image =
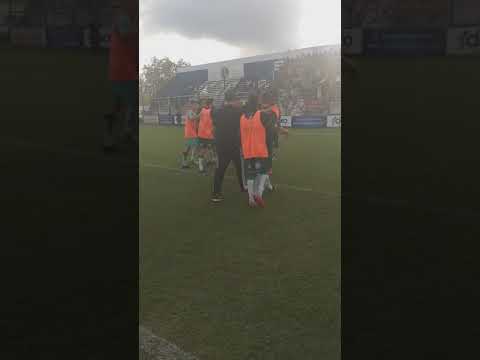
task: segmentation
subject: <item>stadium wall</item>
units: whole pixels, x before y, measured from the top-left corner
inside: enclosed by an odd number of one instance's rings
[[[287,58],[293,58],[310,54],[315,54],[340,53],[340,47],[333,45],[331,46],[320,46],[269,54],[219,62],[197,65],[180,69],[178,71],[179,73],[195,71],[196,70],[208,70],[208,81],[218,81],[223,80],[222,75],[222,70],[225,66],[229,71],[229,78],[241,78],[245,77],[245,68],[253,68],[260,65],[246,65],[249,64],[266,64],[273,63],[277,60],[281,60]]]
[[[330,114],[323,116],[281,116],[281,126],[287,128],[299,128],[303,129],[312,128],[341,128],[341,114]],[[177,115],[157,114],[156,118],[148,117],[144,124],[155,124],[163,126],[183,126],[184,122],[183,118],[177,117]]]

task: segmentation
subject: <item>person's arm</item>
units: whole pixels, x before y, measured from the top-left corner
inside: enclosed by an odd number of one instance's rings
[[[192,110],[191,112],[191,116],[190,119],[196,122],[198,122],[200,118],[200,112],[196,113]]]
[[[211,116],[213,125],[215,128],[218,120],[218,110],[214,109],[211,110]]]
[[[270,110],[266,111],[262,111],[261,114],[261,121],[264,127],[268,133],[271,133],[274,129],[275,114],[271,111]]]

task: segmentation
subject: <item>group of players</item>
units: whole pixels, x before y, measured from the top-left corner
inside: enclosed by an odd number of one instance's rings
[[[234,91],[226,91],[224,105],[217,109],[213,107],[213,99],[192,100],[185,116],[184,135],[186,143],[182,156],[182,168],[188,168],[192,162],[188,160],[198,156],[198,168],[200,173],[205,174],[207,166],[212,163],[216,164],[214,179],[213,192],[211,200],[215,202],[223,202],[222,187],[225,172],[231,162],[235,165],[240,191],[248,193],[248,206],[253,207],[265,207],[263,194],[266,189],[273,191],[274,187],[271,180],[274,152],[278,147],[280,134],[288,135],[288,131],[280,126],[280,109],[276,102],[276,93],[270,90],[262,92],[255,91],[250,94],[244,105],[237,99]],[[212,158],[209,154],[215,154]]]

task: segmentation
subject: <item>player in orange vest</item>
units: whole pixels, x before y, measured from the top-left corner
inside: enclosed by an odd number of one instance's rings
[[[126,134],[129,139],[137,143],[138,137],[138,84],[139,74],[138,51],[138,0],[123,0],[119,2],[119,6],[114,17],[114,22],[111,35],[109,65],[109,78],[112,83],[112,87],[115,105],[113,113],[105,115],[106,125],[104,144],[104,150],[112,150],[116,148],[116,140],[114,134],[114,126],[120,125],[122,128],[126,128]]]
[[[273,162],[274,154],[274,149],[278,147],[278,139],[279,133],[283,134],[288,135],[288,131],[280,126],[280,121],[281,115],[279,106],[275,103],[275,95],[272,91],[268,91],[262,95],[262,111],[272,113],[275,118],[274,126],[274,130],[267,140],[267,143],[269,151],[269,163],[268,161],[269,168],[268,175],[265,186],[272,191],[274,190],[271,180]]]
[[[199,167],[200,173],[206,173],[206,160],[205,158],[209,148],[213,151],[214,139],[214,129],[212,115],[213,105],[213,99],[207,99],[198,116],[198,139],[200,148],[199,155]]]
[[[184,132],[185,144],[185,148],[183,152],[182,168],[188,168],[188,156],[190,153],[192,160],[198,145],[198,122],[199,102],[193,99],[190,103],[190,108],[187,112],[185,116]]]
[[[240,129],[242,153],[245,164],[245,168],[249,201],[249,207],[255,207],[257,206],[264,207],[263,193],[268,175],[267,175],[269,164],[269,154],[267,142],[267,138],[274,130],[274,126],[275,118],[272,112],[259,111],[259,106],[258,97],[254,94],[250,95],[240,120]]]

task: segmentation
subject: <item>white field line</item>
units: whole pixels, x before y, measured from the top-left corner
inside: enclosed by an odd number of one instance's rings
[[[295,191],[320,194],[335,197],[339,197],[340,195],[339,193],[329,192],[322,192],[314,189],[310,187],[306,187],[298,186],[290,184],[274,183],[279,188],[287,189]],[[177,173],[189,174],[195,176],[195,175],[199,176],[203,176],[195,173],[191,171],[176,168],[168,167],[159,164],[153,163],[141,163],[142,167],[150,168],[154,168],[166,171]],[[236,177],[230,175],[226,175],[225,178],[227,179],[236,181]]]
[[[96,152],[90,151],[79,151],[72,149],[63,148],[60,150],[56,147],[51,145],[35,143],[16,138],[16,139],[4,137],[0,139],[3,144],[7,144],[17,146],[46,149],[46,150],[58,153],[67,153],[71,155],[98,161],[113,162],[118,162],[133,165],[139,164],[138,162],[119,158],[113,158],[109,156],[102,155],[100,151]],[[411,201],[395,199],[390,199],[368,196],[361,196],[359,197],[346,194],[322,192],[312,188],[302,187],[286,184],[276,184],[281,188],[289,189],[301,192],[307,192],[327,195],[335,197],[353,198],[359,201],[365,201],[373,203],[391,205],[389,206],[414,208],[419,209],[418,205]],[[427,212],[443,214],[448,214],[459,217],[469,217],[480,218],[480,213],[474,209],[466,208],[455,208],[427,207],[421,206],[422,210]],[[174,173],[193,173],[175,168],[162,166],[158,164],[148,163],[140,163],[140,166],[160,169]],[[226,178],[232,179],[232,176]]]
[[[19,139],[2,139],[2,142],[18,146],[37,148],[41,148],[49,151],[71,155],[83,158],[88,158],[93,160],[111,162],[118,162],[133,165],[139,164],[141,167],[154,168],[174,173],[183,173],[193,175],[198,175],[190,171],[172,167],[165,166],[154,163],[147,163],[112,157],[102,154],[100,149],[98,152],[88,151],[81,151],[73,149],[63,148],[60,150],[54,146],[45,144],[34,143]],[[290,184],[275,184],[278,188],[301,192],[307,192],[336,197],[340,197],[340,193],[326,192],[321,192],[310,187],[298,186]],[[235,177],[231,176],[226,176],[224,177],[230,180],[235,180]]]
[[[293,132],[288,135],[292,137],[303,136],[312,136],[316,137],[323,136],[327,136],[325,135],[331,136],[336,135],[334,136],[339,136],[339,134],[333,132],[327,133],[297,133]]]
[[[139,343],[141,358],[140,360],[199,360],[194,356],[187,353],[175,345],[162,338],[159,337],[150,330],[140,325],[139,330]]]

